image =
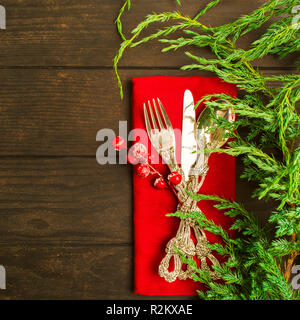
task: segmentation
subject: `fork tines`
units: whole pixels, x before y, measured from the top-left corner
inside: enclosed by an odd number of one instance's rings
[[[147,132],[151,132],[152,129],[157,130],[168,129],[172,129],[172,126],[170,121],[165,110],[162,105],[161,101],[157,97],[157,103],[158,101],[159,108],[157,108],[157,105],[154,98],[152,101],[153,101],[154,111],[155,109],[156,120],[151,105],[151,103],[148,99],[148,106],[152,123],[152,127],[151,124],[147,110],[146,104],[144,102],[144,114]],[[158,121],[158,125],[157,127],[157,123]]]

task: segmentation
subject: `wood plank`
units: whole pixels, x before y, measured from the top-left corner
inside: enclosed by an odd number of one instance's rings
[[[131,90],[130,79],[135,76],[156,76],[160,75],[177,76],[184,76],[195,75],[204,76],[213,75],[210,73],[197,71],[161,70],[123,70],[120,74],[124,84],[125,92],[124,102],[120,100],[119,91],[113,71],[109,70],[89,70],[50,69],[44,70],[38,69],[18,70],[1,70],[0,75],[0,107],[1,117],[0,136],[4,138],[0,139],[0,156],[42,155],[53,156],[87,155],[94,157],[100,143],[96,141],[96,133],[103,128],[112,128],[118,135],[119,120],[129,120],[128,127],[130,127],[130,96]],[[277,70],[275,74],[283,74],[287,71]]]
[[[92,158],[22,159],[0,159],[0,243],[40,243],[63,244],[71,242],[75,244],[104,243],[132,243],[132,212],[131,169],[130,165],[109,165],[101,166]]]
[[[112,71],[106,70],[102,71],[86,70],[59,70],[5,70],[0,73],[0,94],[1,98],[0,107],[3,125],[0,129],[0,135],[7,138],[1,140],[0,145],[6,144],[5,149],[1,148],[0,154],[17,155],[95,155],[98,144],[96,141],[96,134],[99,129],[108,128],[118,131],[118,120],[130,119],[128,104],[120,101],[117,85]]]
[[[114,21],[122,4],[122,0],[80,0],[70,0],[66,1],[54,0],[2,0],[0,4],[6,7],[7,15],[7,29],[0,32],[0,66],[111,66],[113,58],[120,44],[120,38],[116,31]],[[161,54],[162,45],[154,41],[139,48],[129,50],[120,62],[121,66],[177,67],[190,62],[188,58],[184,56],[184,50],[179,50],[165,55]],[[148,13],[179,10],[184,14],[192,16],[207,3],[196,0],[185,0],[181,8],[172,0],[166,0],[156,1],[140,0],[132,2],[132,10],[124,16],[124,31],[128,34]],[[264,2],[264,0],[249,1],[245,0],[224,0],[200,20],[204,23],[215,26],[231,22],[237,17],[250,12]],[[279,66],[283,67],[294,66],[296,55],[279,61],[272,57],[267,58],[257,61],[256,64],[262,66]],[[251,33],[241,39],[240,45],[246,48],[262,31]],[[205,57],[211,56],[207,49],[196,49],[191,51]],[[147,29],[146,35],[157,30],[161,26],[157,24]]]
[[[1,264],[5,266],[7,275],[7,290],[0,290],[0,299],[36,299],[40,300],[47,299],[141,299],[153,299],[153,297],[142,296],[133,294],[133,282],[132,247],[128,246],[119,246],[115,247],[99,246],[84,247],[80,246],[64,247],[29,247],[24,245],[13,247],[5,247],[1,246],[0,253],[0,258]],[[155,297],[161,300],[164,299],[195,299],[195,297],[189,296],[178,296],[176,297]]]
[[[49,159],[39,158],[0,159],[0,245],[26,243],[26,245],[44,244],[59,245],[72,244],[76,245],[105,244],[133,244],[133,220],[131,172],[130,165],[100,165],[92,158],[83,158],[53,158]],[[255,185],[239,178],[242,166],[238,160],[236,182],[236,192],[237,200],[244,204],[252,212],[264,223],[274,206],[272,202],[259,201],[250,197]]]

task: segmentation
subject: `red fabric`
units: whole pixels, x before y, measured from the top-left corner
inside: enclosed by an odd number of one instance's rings
[[[203,285],[190,279],[184,281],[178,280],[172,283],[168,283],[158,275],[158,267],[165,254],[165,248],[168,241],[176,235],[179,223],[179,219],[175,217],[166,217],[167,213],[176,212],[177,200],[169,189],[160,190],[153,188],[153,177],[143,178],[137,176],[134,169],[133,181],[134,205],[134,235],[135,251],[134,255],[135,271],[135,283],[134,290],[135,294],[150,295],[195,295],[197,290],[204,290]],[[193,93],[195,104],[203,95],[218,93],[225,93],[236,97],[236,87],[223,81],[216,77],[140,77],[132,79],[133,86],[132,105],[132,129],[145,129],[143,110],[143,103],[154,98],[159,97],[170,119],[174,129],[177,128],[181,130],[182,122],[182,109],[184,92],[187,88]],[[220,196],[234,201],[235,195],[235,158],[224,154],[211,154],[209,161],[209,170],[200,193]],[[228,229],[232,220],[221,212],[214,208],[212,201],[200,201],[199,206],[208,218]],[[169,172],[167,166],[163,164],[159,164],[154,167],[165,176]],[[210,233],[206,233],[208,240],[212,242],[221,242],[220,238]],[[204,109],[203,103],[197,110],[197,116]],[[176,141],[177,149],[180,155],[180,141]]]

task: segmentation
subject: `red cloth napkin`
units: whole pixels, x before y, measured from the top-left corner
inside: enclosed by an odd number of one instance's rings
[[[158,269],[160,262],[165,255],[165,247],[169,240],[176,235],[179,224],[179,219],[175,217],[166,217],[167,213],[176,212],[177,200],[169,189],[158,190],[153,187],[153,177],[144,178],[138,177],[134,169],[133,182],[134,206],[134,253],[135,273],[134,290],[135,294],[150,295],[195,295],[197,290],[205,290],[203,285],[190,279],[184,280],[179,280],[169,283],[158,275]],[[154,98],[159,97],[169,117],[174,129],[182,129],[182,112],[184,91],[188,89],[193,93],[195,103],[206,94],[225,93],[236,97],[236,85],[229,84],[216,77],[139,77],[132,79],[133,86],[132,105],[132,129],[145,129],[143,103]],[[220,196],[234,201],[235,195],[235,158],[224,154],[215,154],[210,155],[209,164],[210,168],[200,193]],[[201,201],[198,206],[208,218],[221,225],[228,231],[232,220],[221,212],[213,207],[213,201]],[[166,164],[159,164],[154,167],[165,176],[169,173]],[[221,238],[206,232],[207,237],[210,242],[221,242]],[[180,156],[180,141],[176,141],[177,156]],[[201,104],[196,111],[197,117],[205,106]],[[220,262],[222,258],[213,252]]]

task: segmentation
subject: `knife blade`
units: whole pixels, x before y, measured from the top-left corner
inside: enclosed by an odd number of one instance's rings
[[[185,90],[184,94],[183,107],[182,125],[181,146],[181,167],[184,173],[185,179],[187,182],[189,174],[191,168],[196,161],[197,157],[197,153],[192,153],[197,150],[197,143],[194,135],[195,123],[195,118],[194,101],[193,96],[190,90]]]

